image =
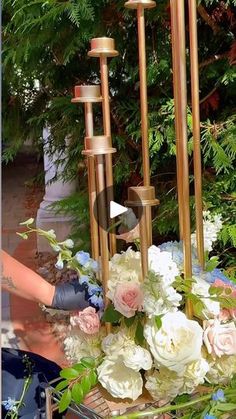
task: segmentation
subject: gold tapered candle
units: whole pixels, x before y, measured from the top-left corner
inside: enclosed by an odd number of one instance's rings
[[[172,54],[173,83],[174,100],[176,105],[174,108],[175,112],[175,122],[176,144],[176,155],[177,177],[177,190],[178,198],[179,220],[179,236],[182,241],[183,235],[183,211],[182,213],[183,205],[183,195],[182,180],[183,176],[182,171],[182,156],[180,152],[180,115],[179,117],[180,106],[178,102],[180,98],[179,91],[179,84],[178,86],[179,75],[178,73],[179,69],[178,64],[177,49],[176,45],[177,41],[177,27],[174,23],[175,15],[176,12],[172,9],[177,6],[176,5],[173,0],[171,0],[170,4],[171,18],[171,32]]]
[[[197,21],[196,0],[188,0],[189,10],[189,22],[190,44],[191,79],[192,112],[193,122],[193,131],[194,153],[193,152],[194,160],[194,175],[195,197],[196,230],[198,259],[203,269],[204,267],[204,247],[203,224],[202,192],[202,173],[201,158],[200,135],[200,122],[199,99],[199,82],[198,59],[198,51],[197,28]]]
[[[95,161],[93,156],[88,156],[87,160],[88,164],[88,188],[89,202],[90,224],[91,244],[92,256],[95,260],[99,260],[99,248],[98,225],[97,220],[98,218],[97,213],[96,190],[95,167]],[[100,90],[100,86],[94,85],[83,85],[75,87],[75,96],[72,100],[73,103],[84,103],[85,109],[85,126],[86,136],[93,136],[93,114],[92,103],[99,102],[102,100]]]
[[[147,90],[146,63],[146,54],[145,31],[145,23],[144,8],[152,8],[156,6],[155,2],[151,0],[130,0],[125,3],[125,7],[132,9],[137,9],[138,37],[139,63],[140,87],[140,98],[141,120],[142,142],[142,156],[143,172],[144,186],[150,186],[150,168],[149,149],[148,126],[148,113]],[[147,208],[146,211],[147,225],[148,245],[150,246],[152,243],[152,225],[151,208]]]
[[[95,38],[91,40],[91,50],[87,55],[100,58],[101,87],[102,91],[102,95],[103,117],[104,135],[111,137],[110,111],[109,92],[108,72],[107,57],[113,57],[118,55],[118,53],[114,47],[114,40],[111,38],[102,37],[104,38]],[[108,202],[114,201],[113,182],[113,178],[112,159],[111,155],[105,156],[106,166],[106,179],[107,195]],[[112,232],[109,234],[110,252],[113,256],[116,252],[116,237]]]
[[[184,0],[172,0],[172,6],[173,4],[172,13],[173,25],[177,27],[176,32],[177,37],[176,42],[176,64],[179,70],[177,74],[179,90],[179,102],[175,101],[175,106],[179,106],[178,120],[180,140],[177,158],[179,159],[179,163],[182,167],[182,189],[183,197],[182,202],[183,226],[183,240],[184,262],[184,276],[186,280],[192,277],[192,267],[191,244],[190,218],[189,195],[189,178],[188,155],[187,121],[187,96],[186,73],[186,60],[185,37],[185,27],[184,4]],[[186,313],[190,319],[193,315],[191,302],[188,300],[186,304]]]

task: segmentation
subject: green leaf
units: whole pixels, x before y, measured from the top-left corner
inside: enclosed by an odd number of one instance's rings
[[[102,317],[102,321],[105,322],[111,323],[115,323],[119,322],[119,321],[122,316],[122,314],[115,310],[113,305],[111,303],[106,309]]]
[[[137,325],[136,331],[135,334],[135,340],[138,344],[142,345],[142,344],[144,340],[143,330],[143,326],[141,322],[139,321]]]
[[[130,318],[124,318],[124,322],[127,327],[131,327],[132,326],[134,322],[136,317],[134,316]]]
[[[27,240],[28,239],[28,235],[25,233],[21,233],[17,232],[16,234],[22,238],[22,239]]]
[[[95,386],[96,385],[98,381],[97,374],[95,371],[96,370],[91,370],[89,373],[89,378],[91,383],[91,387]]]
[[[59,413],[61,413],[67,409],[70,404],[72,396],[71,397],[71,393],[70,389],[67,389],[63,394],[60,400],[59,405]]]
[[[64,389],[68,386],[69,382],[68,384],[68,380],[63,380],[57,384],[55,388],[56,391],[60,391]]]
[[[212,271],[218,266],[219,262],[218,257],[216,256],[214,256],[210,258],[206,263],[206,268],[205,268],[207,272],[211,272]]]
[[[83,402],[84,393],[82,387],[80,383],[75,383],[72,387],[72,391],[71,389],[72,394],[72,398],[77,404],[81,404],[82,400]]]
[[[155,323],[158,329],[160,329],[162,325],[162,316],[155,316]]]
[[[80,373],[82,373],[87,367],[83,365],[81,364],[83,363],[79,363],[72,365],[72,368],[79,372]]]
[[[89,376],[87,375],[88,376],[84,376],[81,380],[81,387],[83,391],[84,395],[88,393],[90,391],[92,384],[91,386],[91,382]]]
[[[69,379],[69,380],[77,378],[79,376],[79,372],[75,369],[71,368],[66,368],[60,371],[60,375],[62,378]]]
[[[94,368],[95,366],[95,359],[91,357],[84,357],[80,359],[81,364],[85,367],[88,368]]]
[[[236,404],[234,403],[220,403],[216,405],[218,410],[223,412],[232,411],[236,410]]]

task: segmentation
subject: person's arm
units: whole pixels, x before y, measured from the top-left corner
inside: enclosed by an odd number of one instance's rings
[[[55,291],[55,287],[46,281],[39,275],[19,262],[4,251],[2,251],[2,280],[1,280],[3,289],[15,294],[26,299],[36,301],[46,305],[51,306],[53,299]]]
[[[1,280],[3,289],[15,294],[26,299],[38,302],[56,309],[67,310],[82,310],[89,306],[88,297],[85,292],[84,287],[80,285],[78,279],[67,283],[60,284],[53,286],[36,273],[22,264],[2,250],[2,280]]]

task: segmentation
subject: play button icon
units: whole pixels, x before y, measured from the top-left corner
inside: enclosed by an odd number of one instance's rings
[[[128,208],[125,207],[113,201],[110,201],[110,218],[112,219],[128,211]]]

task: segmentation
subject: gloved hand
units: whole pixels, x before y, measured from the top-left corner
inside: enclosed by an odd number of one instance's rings
[[[78,279],[77,279],[70,282],[56,285],[55,288],[55,292],[52,303],[52,308],[62,310],[67,310],[71,311],[76,310],[82,310],[90,305],[88,299],[88,295],[83,285],[79,285]]]

